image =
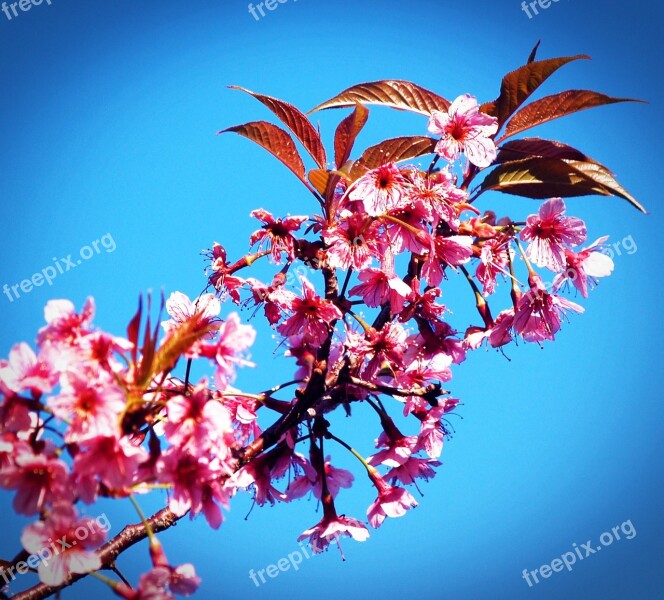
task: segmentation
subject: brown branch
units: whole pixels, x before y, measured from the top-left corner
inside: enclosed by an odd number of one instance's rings
[[[117,557],[126,550],[147,537],[145,526],[141,523],[137,524],[128,525],[117,535],[111,540],[102,546],[97,552],[102,564],[102,569],[111,569]],[[11,596],[13,600],[41,600],[55,594],[79,580],[87,576],[87,574],[74,574],[63,584],[59,586],[51,586],[41,583],[29,589]],[[148,522],[155,533],[163,531],[174,525],[180,518],[167,508],[164,508],[148,519]]]

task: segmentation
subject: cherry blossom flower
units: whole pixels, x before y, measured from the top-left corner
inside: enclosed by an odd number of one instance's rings
[[[377,528],[382,524],[386,517],[396,518],[404,515],[408,510],[419,505],[410,493],[406,489],[390,485],[383,479],[373,467],[370,467],[369,474],[372,481],[378,490],[379,494],[374,502],[367,511],[369,522],[372,527]]]
[[[314,287],[303,275],[300,279],[302,283],[302,298],[298,297],[293,301],[292,316],[277,327],[278,331],[285,336],[290,336],[302,334],[304,339],[316,346],[322,345],[329,333],[329,324],[341,318],[343,314],[333,303],[316,295]]]
[[[293,301],[297,296],[293,293],[285,288],[286,276],[282,273],[278,273],[273,279],[272,285],[268,286],[253,278],[247,278],[246,282],[249,286],[251,290],[253,302],[257,307],[263,305],[266,318],[271,325],[275,325],[282,317],[284,312],[291,309]]]
[[[216,361],[217,365],[215,376],[215,381],[219,389],[224,390],[235,378],[235,370],[237,366],[255,366],[246,357],[246,352],[255,340],[256,332],[253,326],[242,324],[238,314],[234,312],[228,315],[227,319],[220,323],[218,329],[218,342],[201,346],[200,351],[201,355]]]
[[[48,398],[47,404],[55,416],[64,420],[71,419],[71,424],[65,436],[67,442],[77,442],[97,436],[119,436],[119,418],[126,404],[124,391],[103,371],[96,371],[90,368],[76,370],[72,369],[61,377],[61,391],[59,395]]]
[[[261,506],[268,502],[273,506],[277,500],[283,502],[288,500],[288,496],[274,487],[272,481],[274,475],[272,472],[274,465],[274,454],[268,453],[259,456],[250,463],[246,465],[233,474],[228,481],[227,486],[231,488],[244,488],[253,487],[255,491],[255,500],[258,505]]]
[[[158,480],[163,483],[170,483],[174,485],[169,498],[169,507],[176,515],[181,516],[191,510],[191,519],[202,511],[211,527],[217,529],[221,523],[221,513],[216,502],[226,505],[229,495],[223,489],[219,481],[221,477],[226,478],[230,475],[231,469],[225,466],[218,460],[202,456],[195,456],[176,447],[170,447],[160,458],[157,464]]]
[[[9,359],[5,366],[0,366],[0,380],[11,390],[17,393],[27,389],[38,394],[50,392],[57,382],[59,377],[52,364],[43,355],[37,356],[27,343],[22,342],[13,346],[9,354]]]
[[[417,171],[412,178],[412,186],[408,190],[408,197],[423,207],[434,228],[442,221],[448,224],[452,231],[458,231],[460,225],[459,216],[459,205],[467,200],[468,193],[456,187],[454,177],[447,166],[439,171],[425,177]]]
[[[436,110],[432,111],[427,130],[433,134],[442,136],[436,146],[436,152],[442,157],[449,161],[453,161],[460,152],[464,152],[470,163],[481,168],[487,167],[496,159],[496,146],[490,136],[495,135],[498,129],[498,120],[494,117],[481,113],[476,98],[466,94],[456,98],[446,112]]]
[[[131,494],[131,487],[136,483],[140,465],[146,462],[149,458],[147,453],[143,448],[132,443],[127,437],[117,438],[113,436],[98,436],[86,440],[80,444],[80,451],[74,458],[73,470],[77,484],[77,489],[81,499],[87,503],[96,501],[98,490],[99,481],[116,496],[125,496]]]
[[[295,479],[287,488],[286,493],[289,500],[291,500],[302,497],[311,489],[314,496],[320,500],[323,498],[323,482],[322,478],[315,467],[310,463],[305,461],[302,465],[304,471],[303,475]],[[349,471],[335,467],[331,464],[329,455],[324,462],[324,467],[325,481],[328,491],[332,498],[336,498],[341,488],[350,488],[354,479],[353,474]]]
[[[282,252],[286,254],[290,261],[295,260],[295,245],[296,239],[291,232],[298,230],[304,222],[308,220],[308,216],[290,216],[283,219],[276,219],[267,211],[263,209],[256,209],[251,212],[251,216],[256,218],[263,222],[263,226],[252,234],[250,238],[250,246],[259,243],[259,249],[266,243],[271,253],[272,260],[276,263],[280,262]]]
[[[367,458],[367,463],[373,466],[381,464],[391,467],[397,467],[406,463],[411,456],[416,450],[418,442],[417,436],[403,436],[397,429],[397,435],[394,436],[388,435],[385,431],[381,433],[376,441],[376,447],[383,449]]]
[[[376,242],[377,224],[371,219],[362,214],[351,214],[334,226],[324,231],[324,240],[329,245],[328,254],[328,259],[330,266],[343,269],[352,268],[356,270],[361,270],[369,265],[373,257],[379,257],[378,246]]]
[[[355,185],[348,195],[349,200],[362,202],[367,214],[371,216],[380,216],[388,210],[397,206],[404,193],[405,178],[395,163],[390,163],[378,167],[369,171],[357,181]]]
[[[233,439],[230,415],[226,407],[222,405],[220,401],[211,398],[207,383],[203,381],[185,396],[180,395],[170,398],[167,405],[167,413],[168,419],[164,428],[165,435],[171,444],[190,451],[195,455],[199,456],[208,451],[212,443],[219,440],[225,443],[230,439],[231,443]]]
[[[47,506],[61,499],[71,499],[71,494],[68,488],[69,471],[66,463],[51,454],[41,453],[35,453],[31,446],[24,442],[17,442],[13,447],[11,456],[12,460],[0,470],[0,486],[6,489],[17,489],[13,502],[14,510],[19,514],[30,515],[39,513]]]
[[[52,557],[41,562],[38,567],[38,572],[41,582],[47,585],[58,586],[64,583],[73,574],[83,574],[101,569],[101,559],[92,549],[97,547],[104,541],[106,533],[93,518],[79,518],[73,504],[62,502],[53,506],[46,519],[27,526],[23,531],[20,542],[28,553],[38,555],[46,549],[56,548]]]
[[[428,254],[422,269],[422,275],[430,286],[437,286],[441,283],[445,266],[452,266],[464,264],[468,262],[472,255],[472,239],[468,236],[436,236],[431,238],[431,246]]]
[[[243,279],[234,275],[231,267],[227,261],[227,254],[225,249],[222,245],[215,243],[207,255],[211,262],[209,270],[213,272],[209,275],[209,282],[215,289],[224,291],[236,304],[240,304],[240,295],[239,291],[245,283]]]
[[[203,294],[192,302],[188,296],[178,291],[172,293],[166,302],[166,309],[171,319],[162,322],[161,325],[167,334],[177,329],[179,325],[196,317],[199,321],[201,329],[208,326],[217,318],[221,310],[221,305],[218,299],[212,294]],[[214,338],[216,332],[212,331],[207,335],[208,339]]]
[[[432,216],[424,203],[411,201],[388,211],[382,221],[385,226],[389,243],[389,247],[394,253],[398,254],[407,250],[412,252],[421,253],[430,245],[430,236],[428,232],[428,222]]]
[[[340,516],[335,514],[334,516],[324,516],[319,523],[304,531],[298,538],[299,541],[309,538],[309,544],[314,553],[320,553],[326,549],[334,539],[339,545],[339,536],[346,536],[350,537],[356,541],[363,542],[367,540],[369,536],[369,532],[365,525],[359,520],[344,515]]]
[[[583,221],[577,218],[564,216],[566,209],[564,201],[560,198],[551,198],[541,205],[537,215],[531,215],[527,218],[526,225],[521,232],[520,236],[522,240],[530,242],[526,250],[526,256],[539,267],[545,267],[555,272],[559,272],[564,269],[566,261],[564,244],[575,246],[582,243],[586,240],[586,227]]]
[[[564,271],[557,275],[553,283],[553,290],[560,289],[569,280],[581,293],[584,298],[588,297],[588,291],[589,283],[597,285],[597,278],[608,276],[612,273],[614,267],[613,260],[607,255],[602,252],[602,245],[609,237],[602,237],[588,247],[583,249],[577,253],[565,248],[566,265]]]
[[[376,308],[387,302],[391,303],[390,304],[391,311],[394,315],[400,313],[403,308],[405,300],[412,294],[411,288],[399,277],[395,275],[393,270],[389,273],[379,269],[369,268],[363,270],[359,273],[358,277],[362,283],[355,286],[348,291],[349,295],[362,296],[365,303],[370,307]]]
[[[397,482],[407,485],[415,483],[418,478],[427,481],[435,476],[436,473],[433,467],[439,467],[441,462],[431,458],[424,458],[412,456],[403,464],[389,470],[385,476],[385,480],[393,484]]]
[[[401,324],[395,322],[387,323],[379,332],[372,328],[367,331],[362,346],[358,349],[369,361],[362,373],[364,380],[371,380],[377,372],[384,368],[396,369],[401,366],[403,355],[406,349],[406,343],[407,333]]]
[[[523,336],[526,341],[537,342],[548,340],[553,340],[561,325],[561,316],[567,309],[580,313],[584,311],[582,307],[557,295],[547,292],[539,276],[534,273],[529,277],[530,285],[530,291],[522,296],[518,303],[514,316],[513,326],[516,332]]]
[[[483,286],[483,291],[486,296],[494,293],[496,286],[496,279],[498,275],[507,273],[507,269],[509,257],[509,241],[505,238],[490,239],[483,243],[480,256],[480,263],[477,268],[476,272],[476,276]]]
[[[91,325],[95,310],[94,300],[90,296],[85,302],[80,314],[76,314],[74,304],[68,300],[50,300],[45,307],[44,313],[47,324],[38,331],[38,344],[42,345],[47,341],[51,341],[57,344],[73,344],[82,337],[91,332]]]
[[[228,411],[233,421],[233,427],[234,433],[239,444],[244,445],[253,437],[255,438],[261,433],[261,429],[258,423],[258,418],[257,411],[260,406],[259,402],[255,399],[244,396],[238,390],[238,396],[223,395],[222,402],[224,406]],[[226,394],[236,391],[230,388],[226,390]]]

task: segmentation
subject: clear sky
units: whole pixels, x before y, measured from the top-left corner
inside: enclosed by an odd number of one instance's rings
[[[552,345],[509,347],[510,362],[497,352],[475,352],[455,373],[449,389],[462,400],[437,478],[422,487],[421,506],[402,519],[389,520],[364,544],[345,542],[345,564],[334,549],[256,588],[247,575],[299,549],[295,537],[319,520],[315,500],[250,511],[249,496],[237,497],[220,531],[211,531],[202,520],[184,521],[163,538],[173,560],[194,562],[204,582],[197,597],[208,599],[413,597],[478,600],[661,598],[663,549],[661,341],[661,203],[657,159],[662,131],[662,4],[561,0],[529,18],[517,0],[477,0],[472,2],[367,0],[289,0],[256,21],[241,0],[208,0],[155,2],[51,0],[9,19],[0,12],[0,284],[15,284],[107,234],[98,254],[12,302],[0,294],[0,354],[5,357],[14,341],[33,340],[49,298],[71,298],[79,308],[87,295],[96,297],[98,326],[123,334],[140,292],[181,290],[194,297],[205,284],[200,250],[219,240],[234,257],[244,252],[254,224],[247,213],[259,205],[279,214],[314,212],[310,197],[287,170],[249,141],[215,131],[245,121],[271,118],[269,112],[252,98],[226,88],[232,83],[282,98],[308,109],[353,83],[384,78],[410,79],[451,99],[466,91],[485,101],[496,97],[502,74],[522,64],[539,38],[542,57],[587,53],[594,59],[567,66],[542,88],[543,94],[577,87],[648,100],[648,105],[624,104],[601,108],[544,126],[533,134],[568,142],[616,171],[619,179],[651,212],[645,217],[620,199],[591,197],[568,201],[569,213],[586,219],[591,239],[607,234],[621,248],[614,275],[598,287]],[[630,519],[636,533],[530,588],[520,575],[552,560]],[[261,327],[253,355],[260,368],[242,373],[237,385],[257,392],[283,380],[284,365],[275,355],[270,331]],[[360,142],[369,145],[388,135],[425,134],[425,118],[374,108]],[[361,518],[375,496],[358,468],[336,448],[333,457],[357,475],[354,491],[341,496],[345,513]],[[10,495],[0,493],[1,557],[14,556],[23,520],[12,516]],[[352,424],[339,417],[338,426],[367,454],[378,430],[375,421],[359,408]],[[462,281],[447,281],[443,298],[455,311],[453,321],[461,330],[474,321]],[[536,202],[488,193],[480,205],[521,218],[536,210]],[[127,501],[88,508],[93,516],[105,510],[116,530],[134,516]],[[143,545],[119,561],[133,580],[149,561]],[[63,598],[85,598],[104,589],[92,581],[64,594]],[[328,143],[342,111],[317,116]],[[156,493],[145,509],[156,509],[164,498]]]

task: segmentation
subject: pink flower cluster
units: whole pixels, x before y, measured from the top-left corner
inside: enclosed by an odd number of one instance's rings
[[[435,151],[448,163],[435,170],[387,162],[355,179],[338,175],[332,198],[318,215],[275,217],[263,208],[250,213],[261,223],[248,242],[255,249],[231,263],[220,243],[210,249],[209,286],[212,291],[192,300],[177,291],[167,300],[162,339],[146,323],[141,341],[142,308],[130,322],[125,338],[93,329],[94,302],[88,300],[79,315],[69,301],[50,301],[45,309],[46,325],[38,332],[36,352],[26,343],[17,344],[0,364],[0,487],[14,491],[14,510],[39,519],[25,529],[22,542],[32,552],[48,536],[66,536],[76,522],[75,503],[91,504],[101,497],[124,498],[166,487],[169,508],[176,517],[202,513],[212,528],[220,527],[223,511],[238,490],[250,489],[256,504],[290,502],[311,493],[324,507],[321,521],[301,533],[318,553],[344,535],[363,542],[370,535],[364,521],[336,512],[340,493],[353,485],[354,474],[333,465],[322,444],[335,444],[358,458],[376,495],[366,510],[366,523],[375,528],[418,505],[408,488],[435,476],[446,433],[446,415],[459,404],[442,386],[452,379],[452,367],[485,343],[498,348],[518,337],[536,343],[554,339],[566,312],[583,310],[561,295],[569,281],[586,297],[590,286],[612,271],[612,261],[600,251],[604,237],[585,249],[586,228],[582,220],[566,216],[564,200],[552,197],[523,223],[474,208],[468,192],[467,173],[489,166],[495,158],[496,119],[481,113],[475,99],[465,94],[452,103],[448,112],[433,111],[428,130],[441,136]],[[292,365],[291,373],[269,391],[247,393],[234,388],[237,367],[252,366],[247,353],[256,332],[234,312],[221,319],[222,300],[262,310]],[[152,539],[153,569],[142,577],[137,590],[118,584],[114,591],[128,599],[163,597],[193,592],[199,583],[192,566],[171,567]],[[368,407],[378,421],[374,453],[366,457],[336,435],[326,415],[341,406],[350,415],[352,408]],[[440,285],[449,278],[469,286],[482,323],[457,329],[450,324]],[[71,551],[52,570],[38,569],[43,582],[58,586],[72,576],[102,567],[95,549],[104,540],[91,538],[89,546]],[[239,273],[265,256],[278,268],[268,283]],[[211,378],[189,383],[189,368],[194,360],[208,361],[214,371]],[[291,267],[300,261],[311,270],[296,289],[288,284]],[[506,307],[497,313],[488,307],[504,286]],[[385,397],[395,399],[402,415],[397,426]],[[550,269],[555,281],[547,287],[534,267]],[[184,378],[173,375],[179,358],[188,362]],[[272,422],[259,427],[259,413],[276,415]],[[460,182],[458,154],[467,157]],[[519,269],[528,274],[521,284]],[[308,456],[297,450],[308,446]]]

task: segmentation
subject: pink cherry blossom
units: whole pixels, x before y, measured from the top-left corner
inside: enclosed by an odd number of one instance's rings
[[[564,201],[560,198],[551,198],[542,204],[537,215],[531,215],[527,218],[526,225],[521,232],[521,239],[530,242],[526,250],[526,256],[539,267],[545,267],[555,272],[563,271],[565,264],[565,244],[573,247],[586,241],[586,227],[583,221],[577,218],[564,216],[566,209]]]
[[[9,359],[5,366],[0,366],[0,379],[11,391],[20,392],[24,390],[30,390],[37,394],[50,392],[57,382],[59,377],[50,361],[43,355],[37,356],[27,343],[22,342],[13,346],[9,354]]]
[[[367,463],[373,466],[382,464],[391,467],[397,467],[406,463],[413,453],[416,452],[418,440],[417,436],[403,436],[397,429],[397,434],[393,437],[387,434],[385,431],[381,433],[376,441],[376,447],[383,449],[367,458]]]
[[[428,223],[431,219],[431,213],[423,202],[414,202],[410,201],[388,211],[382,222],[385,226],[390,250],[396,254],[406,251],[421,253],[430,245],[430,236],[428,230]],[[383,251],[378,256],[382,258]]]
[[[201,512],[205,515],[209,525],[215,529],[220,526],[222,519],[220,510],[217,503],[226,505],[230,494],[224,491],[220,482],[220,478],[227,478],[231,472],[231,468],[225,465],[218,460],[202,456],[195,456],[176,447],[170,447],[160,458],[157,464],[158,480],[163,483],[169,483],[173,485],[169,500],[169,508],[177,515],[181,516],[191,510],[191,518]]]
[[[212,398],[205,380],[185,396],[180,395],[170,398],[167,405],[167,413],[168,419],[164,429],[165,435],[171,444],[190,451],[195,455],[202,455],[210,449],[212,443],[222,441],[221,447],[230,440],[231,444],[233,439],[230,414],[226,407],[222,405],[220,401]]]
[[[453,175],[447,167],[428,177],[424,177],[418,172],[412,177],[413,185],[408,190],[408,197],[423,207],[435,228],[442,221],[448,224],[452,231],[458,231],[460,223],[459,218],[459,204],[467,200],[467,192],[456,187]]]
[[[476,276],[483,286],[483,291],[486,296],[495,293],[496,283],[496,279],[499,274],[505,275],[508,271],[509,249],[509,240],[502,238],[490,239],[483,243],[480,256],[480,263],[477,268],[476,272]]]
[[[61,499],[71,499],[71,494],[69,488],[69,471],[65,462],[57,458],[53,454],[35,453],[31,446],[23,441],[14,444],[9,464],[0,469],[0,486],[6,489],[13,489],[17,490],[13,503],[14,510],[19,514],[30,515],[41,512],[45,507]]]
[[[97,371],[87,368],[67,371],[61,379],[61,391],[59,395],[48,398],[47,403],[55,416],[64,420],[71,420],[71,424],[67,431],[65,438],[68,442],[77,442],[97,436],[117,436],[120,432],[120,416],[126,405],[125,392],[103,371]]]
[[[454,266],[464,264],[468,262],[472,255],[472,239],[468,236],[437,236],[431,238],[431,246],[425,262],[422,269],[422,274],[424,278],[430,286],[438,286],[441,282],[443,278],[444,268],[447,266]]]
[[[131,493],[131,488],[137,481],[140,465],[147,462],[149,457],[145,449],[133,443],[126,437],[118,438],[111,436],[99,436],[85,440],[80,445],[80,451],[74,458],[73,469],[76,477],[78,493],[85,502],[91,503],[96,500],[98,488],[99,481],[116,496],[127,495]]]
[[[215,381],[219,389],[224,390],[235,378],[235,369],[239,366],[255,366],[246,357],[248,350],[255,340],[256,332],[253,326],[242,324],[238,314],[234,312],[228,315],[227,319],[220,323],[218,329],[218,342],[202,346],[200,350],[202,356],[216,360],[217,368],[215,375]]]
[[[295,260],[295,246],[296,240],[292,232],[297,231],[304,222],[308,220],[308,216],[290,216],[283,219],[276,219],[267,211],[263,209],[256,209],[251,212],[251,216],[256,218],[263,222],[263,226],[252,234],[250,238],[250,246],[259,243],[259,250],[265,243],[271,252],[272,260],[276,263],[280,262],[282,252],[286,254],[290,261]]]
[[[329,324],[343,317],[341,311],[331,302],[316,295],[314,286],[302,275],[302,298],[298,297],[293,301],[292,316],[277,327],[278,331],[286,337],[302,334],[304,339],[310,343],[317,346],[321,345],[329,335]]]
[[[320,500],[323,498],[323,483],[322,478],[315,468],[311,463],[304,461],[302,465],[303,466],[304,474],[296,479],[291,483],[286,491],[289,500],[302,497],[311,489],[314,496]],[[325,481],[328,491],[332,498],[336,498],[341,488],[350,488],[354,480],[353,474],[349,471],[335,467],[331,464],[329,455],[325,461],[324,465]]]
[[[557,275],[553,283],[554,290],[560,289],[569,280],[581,293],[584,298],[588,296],[589,284],[597,285],[597,278],[608,276],[612,273],[614,266],[612,259],[602,251],[602,245],[609,237],[602,237],[588,247],[583,249],[577,253],[565,248],[566,265],[564,271]]]
[[[332,227],[326,228],[324,232],[324,240],[329,245],[328,256],[329,263],[332,267],[344,269],[352,268],[358,270],[365,268],[370,264],[373,258],[379,256],[378,246],[376,242],[377,232],[377,225],[375,221],[362,214],[350,214]]]
[[[436,472],[433,468],[441,465],[440,461],[430,458],[424,458],[412,456],[402,464],[389,470],[385,477],[385,479],[393,484],[397,481],[404,485],[414,484],[418,478],[427,481],[435,476]]]
[[[365,303],[370,307],[376,308],[389,301],[392,314],[399,314],[403,308],[405,300],[412,294],[411,288],[400,278],[393,273],[389,274],[379,269],[370,268],[362,270],[358,276],[362,283],[355,286],[348,291],[349,295],[362,296]]]
[[[366,213],[371,216],[380,216],[388,210],[397,206],[404,193],[404,187],[406,180],[395,163],[389,163],[369,171],[357,181],[355,185],[348,195],[349,200],[362,202]]]
[[[530,278],[530,291],[522,296],[517,305],[514,317],[513,326],[516,332],[523,336],[526,341],[537,342],[548,340],[553,340],[561,325],[561,317],[567,309],[580,313],[584,311],[582,307],[555,294],[548,293],[539,276],[533,274]]]
[[[252,300],[256,307],[263,305],[265,316],[270,325],[275,325],[282,317],[284,312],[291,309],[293,301],[296,297],[294,293],[285,288],[286,278],[283,273],[278,273],[273,279],[272,284],[268,286],[254,278],[247,278],[246,283],[250,287],[252,295]]]
[[[80,314],[76,314],[74,304],[68,300],[50,300],[45,307],[44,313],[47,324],[38,331],[38,343],[42,346],[47,340],[59,344],[73,344],[80,338],[91,332],[91,325],[95,310],[94,300],[90,296],[85,302]]]
[[[371,468],[369,474],[379,493],[377,498],[367,511],[369,522],[372,527],[377,528],[382,524],[386,517],[396,518],[404,515],[408,510],[419,505],[410,493],[406,489],[390,485],[381,477],[375,469]]]
[[[367,540],[369,536],[369,531],[363,523],[356,519],[344,516],[339,516],[335,515],[330,517],[324,516],[319,523],[304,531],[298,538],[299,541],[309,538],[309,543],[314,553],[320,553],[326,549],[334,539],[339,545],[339,536],[346,536],[350,537],[356,541],[363,542]]]
[[[209,271],[211,271],[209,278],[210,284],[216,289],[221,291],[233,300],[236,304],[240,304],[240,290],[245,283],[244,279],[233,275],[233,270],[227,261],[227,254],[225,249],[222,245],[215,243],[210,251],[206,254],[210,261]]]
[[[212,294],[203,294],[192,302],[188,296],[178,291],[172,293],[166,302],[166,309],[171,319],[162,322],[161,325],[166,332],[169,333],[177,329],[179,325],[191,320],[195,317],[198,319],[201,327],[209,326],[218,316],[221,309],[221,305],[218,299]],[[208,338],[212,338],[216,335],[214,331],[208,334]]]
[[[449,161],[453,161],[460,152],[464,152],[470,162],[480,168],[488,167],[496,158],[496,145],[491,137],[498,131],[498,122],[496,118],[479,112],[479,107],[477,99],[467,94],[456,98],[449,108],[447,112],[433,110],[429,121],[428,129],[431,133],[442,136],[436,146],[436,152],[442,157]]]
[[[105,532],[93,518],[79,518],[73,505],[64,502],[53,506],[45,520],[35,522],[24,529],[21,538],[21,542],[26,551],[32,554],[40,554],[46,549],[56,548],[52,557],[41,562],[38,567],[38,572],[41,582],[53,586],[61,585],[73,574],[84,574],[101,568],[100,558],[92,549],[97,548],[105,539]]]

